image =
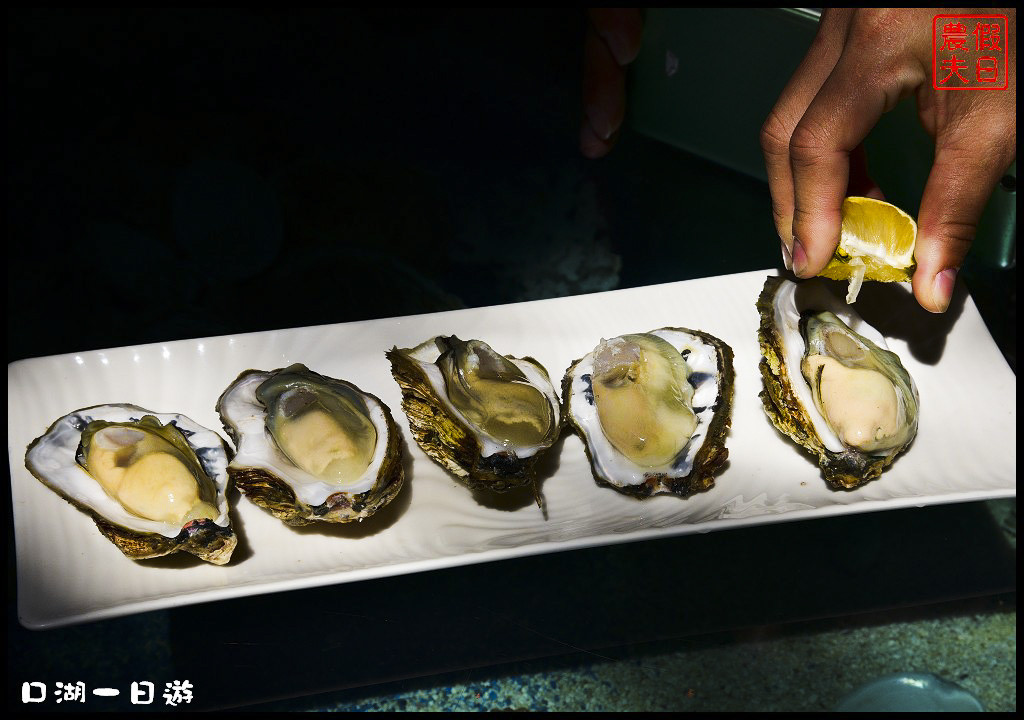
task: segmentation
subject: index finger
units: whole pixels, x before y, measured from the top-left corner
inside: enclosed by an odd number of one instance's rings
[[[790,141],[793,131],[840,57],[853,10],[829,8],[823,12],[818,31],[807,53],[783,90],[762,128],[760,138],[772,203],[773,218],[782,244],[783,256],[788,270],[792,265],[793,184],[790,162]]]
[[[795,129],[790,144],[790,155],[794,189],[793,252],[794,272],[800,277],[811,277],[822,270],[834,253],[840,238],[842,204],[849,182],[850,154],[865,138],[883,113],[895,106],[901,96],[922,82],[913,64],[893,64],[890,60],[864,51],[869,45],[862,29],[855,24],[840,59]]]

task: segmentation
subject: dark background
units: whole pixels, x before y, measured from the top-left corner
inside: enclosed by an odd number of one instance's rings
[[[618,288],[772,266],[779,260],[764,184],[628,132],[610,159],[588,162],[578,154],[584,14],[576,10],[425,11],[349,10],[14,11],[9,14],[8,360],[129,344],[398,315]],[[723,248],[724,238],[742,238],[745,246]]]

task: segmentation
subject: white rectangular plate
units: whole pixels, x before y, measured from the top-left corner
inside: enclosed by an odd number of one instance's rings
[[[890,343],[919,385],[922,409],[918,438],[882,477],[853,492],[831,492],[811,458],[774,430],[761,409],[756,299],[770,270],[589,295],[427,315],[145,345],[18,361],[8,367],[8,440],[17,549],[19,616],[26,627],[47,628],[184,604],[381,577],[569,549],[839,514],[1016,496],[1016,378],[1003,359],[970,298],[948,318],[929,315],[907,301],[904,321],[914,328]],[[97,404],[130,402],[157,412],[178,412],[214,430],[222,431],[214,406],[220,394],[243,369],[277,369],[295,362],[351,382],[388,403],[402,429],[412,461],[403,493],[383,513],[358,525],[291,529],[242,497],[231,511],[241,540],[233,562],[220,568],[196,560],[131,562],[100,534],[91,520],[37,481],[24,467],[25,447],[55,420],[73,410]],[[549,517],[530,503],[483,503],[423,454],[411,437],[384,351],[392,346],[411,347],[439,333],[484,339],[502,354],[535,356],[558,384],[565,369],[606,337],[665,326],[690,327],[715,334],[734,348],[736,375],[729,462],[711,490],[688,499],[661,496],[639,501],[594,484],[580,441],[573,434],[564,440],[542,486]],[[923,332],[924,350],[912,346]]]

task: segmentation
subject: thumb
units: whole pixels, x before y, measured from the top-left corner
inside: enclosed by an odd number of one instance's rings
[[[923,194],[918,220],[918,235],[915,248],[916,271],[913,277],[913,291],[920,305],[931,312],[942,313],[948,308],[956,276],[974,239],[979,219],[996,184],[1013,159],[1005,157],[1005,136],[987,141],[969,129],[956,131],[955,136],[938,138],[935,159]]]

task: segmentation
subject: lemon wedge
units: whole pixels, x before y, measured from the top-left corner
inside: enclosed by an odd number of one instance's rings
[[[915,267],[914,254],[917,232],[916,222],[904,211],[889,203],[865,197],[847,197],[842,204],[841,238],[833,257],[818,275],[837,280],[849,280],[846,303],[854,303],[864,280],[888,282],[909,282]]]

